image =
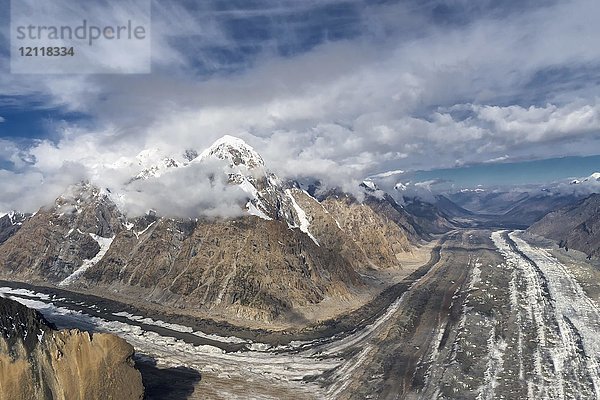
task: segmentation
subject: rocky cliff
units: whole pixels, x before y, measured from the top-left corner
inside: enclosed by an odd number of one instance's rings
[[[11,300],[0,297],[0,399],[5,400],[71,400],[112,399],[117,400],[142,399],[144,392],[140,373],[133,367],[133,348],[123,340],[115,336],[107,334],[92,334],[75,330],[56,331],[39,313]]]

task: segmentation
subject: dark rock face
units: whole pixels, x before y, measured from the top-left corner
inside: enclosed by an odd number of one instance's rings
[[[39,342],[37,336],[42,332],[47,333],[52,331],[53,327],[43,316],[34,310],[26,307],[17,302],[0,297],[0,335],[6,342],[8,349],[13,349],[19,344],[23,344],[27,352],[32,352]]]
[[[551,239],[559,243],[561,247],[568,249],[575,249],[585,253],[590,258],[600,258],[600,194],[593,194],[585,199],[574,204],[550,213],[529,228],[527,232]]]
[[[10,213],[0,217],[0,244],[4,243],[7,240],[19,230],[23,224],[31,215],[15,212]]]
[[[144,392],[140,373],[133,366],[133,348],[123,340],[115,336],[107,334],[91,334],[74,330],[57,331],[37,312],[9,299],[0,298],[0,398],[13,400],[90,399],[143,399]]]

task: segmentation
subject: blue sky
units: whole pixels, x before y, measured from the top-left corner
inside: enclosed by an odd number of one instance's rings
[[[83,178],[102,181],[106,167],[152,147],[165,155],[178,154],[188,148],[202,149],[224,134],[242,137],[262,153],[270,168],[287,178],[316,177],[330,185],[350,189],[367,176],[389,170],[434,170],[426,175],[467,181],[465,173],[486,177],[491,184],[536,182],[542,178],[536,165],[544,165],[544,181],[590,170],[600,154],[600,50],[598,45],[600,5],[597,0],[534,1],[450,0],[363,1],[357,0],[217,0],[199,1],[153,1],[152,6],[152,74],[124,75],[22,75],[9,73],[9,17],[3,12],[0,51],[0,176],[7,191],[0,198],[0,208],[10,207],[25,195],[32,199],[24,203],[32,209],[71,182]],[[565,157],[561,168],[551,168],[554,162],[526,163],[533,160],[550,160]],[[0,7],[7,10],[8,0],[0,0]],[[38,196],[41,181],[46,186]],[[112,18],[107,6],[105,19]]]
[[[547,184],[555,181],[586,177],[600,170],[600,156],[589,156],[587,157],[568,157],[510,163],[501,163],[481,164],[472,166],[426,171],[415,171],[409,175],[413,181],[425,181],[438,179],[457,189],[483,187],[494,185],[508,187],[516,185],[539,184]]]

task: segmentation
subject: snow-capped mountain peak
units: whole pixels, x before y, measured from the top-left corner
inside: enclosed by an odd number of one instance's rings
[[[229,135],[225,135],[216,141],[199,155],[195,150],[189,149],[185,150],[180,157],[169,156],[157,148],[145,149],[138,154],[135,159],[135,163],[143,169],[135,176],[130,181],[134,181],[142,179],[155,178],[162,176],[165,172],[184,167],[192,163],[201,163],[207,159],[214,158],[228,162],[231,168],[235,168],[239,174],[243,172],[236,167],[244,167],[249,170],[254,169],[264,168],[264,161],[260,155],[249,145],[241,139]]]
[[[249,145],[246,142],[239,138],[228,135],[225,135],[216,141],[207,149],[202,152],[198,158],[201,161],[206,159],[212,157],[228,161],[232,167],[241,165],[245,166],[249,169],[260,167],[264,167],[264,161],[260,155]]]
[[[571,186],[572,185],[577,185],[587,183],[591,183],[600,182],[600,172],[594,172],[589,176],[584,178],[574,179],[570,181]]]
[[[2,218],[6,216],[11,225],[14,225],[18,223],[20,224],[21,220],[23,219],[25,214],[12,210],[13,211],[5,212],[0,212],[0,218]]]
[[[216,141],[199,155],[195,150],[189,149],[177,156],[172,156],[158,148],[151,148],[141,151],[129,164],[123,163],[126,168],[138,168],[139,172],[127,181],[122,188],[110,188],[101,193],[112,201],[118,209],[125,210],[132,200],[148,189],[151,193],[157,185],[162,185],[177,195],[176,191],[183,188],[173,185],[179,172],[184,176],[204,176],[202,170],[206,169],[208,175],[221,172],[226,176],[229,185],[239,187],[246,195],[240,195],[239,206],[249,214],[267,220],[286,221],[290,229],[299,228],[306,233],[308,224],[306,214],[294,197],[294,191],[286,190],[291,187],[289,182],[284,182],[266,168],[264,160],[257,151],[240,138],[226,135]],[[73,199],[78,199],[83,196],[72,195],[59,201],[58,214],[64,213],[63,208],[79,210],[81,205],[76,201],[73,205]],[[217,161],[216,165],[211,161]]]
[[[367,179],[362,182],[362,183],[364,186],[373,191],[378,190],[378,187],[376,183],[369,179]]]
[[[144,168],[147,168],[152,166],[158,162],[167,156],[158,148],[149,148],[143,150],[135,156],[135,160],[138,165]]]
[[[183,163],[179,162],[172,158],[167,157],[161,160],[155,164],[143,170],[132,179],[134,180],[143,179],[147,179],[151,177],[158,177],[162,175],[166,171],[174,168],[178,168],[184,165]]]

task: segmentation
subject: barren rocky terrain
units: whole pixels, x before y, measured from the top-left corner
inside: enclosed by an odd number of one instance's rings
[[[392,286],[367,305],[353,312],[299,331],[277,332],[246,330],[232,327],[204,325],[193,319],[176,318],[141,310],[118,312],[109,304],[104,305],[68,292],[59,292],[47,299],[33,288],[26,292],[6,287],[1,291],[43,311],[55,323],[119,334],[138,349],[138,363],[145,364],[154,375],[179,373],[189,377],[187,388],[173,389],[189,393],[187,398],[358,399],[370,398],[523,399],[598,399],[599,349],[597,336],[600,314],[592,292],[584,290],[586,277],[542,247],[524,241],[518,232],[482,230],[459,230],[446,235],[432,252],[430,261],[401,282]]]
[[[0,222],[0,295],[37,310],[63,331],[57,332],[30,310],[22,312],[33,326],[15,337],[5,328],[0,368],[4,368],[1,392],[19,393],[17,397],[98,398],[98,385],[76,382],[97,382],[111,386],[119,399],[138,396],[143,382],[148,399],[158,399],[600,399],[600,343],[597,335],[600,324],[597,248],[597,196],[551,213],[525,232],[514,230],[556,203],[555,199],[517,198],[514,207],[503,214],[476,214],[439,195],[432,204],[413,196],[400,204],[370,181],[364,181],[355,194],[335,190],[321,191],[314,184],[305,191],[298,182],[284,182],[267,170],[260,155],[240,139],[225,136],[201,154],[179,163],[169,158],[131,178],[128,185],[152,184],[161,175],[205,166],[206,161],[222,163],[224,185],[237,190],[241,200],[229,217],[174,218],[149,211],[144,215],[130,218],[121,210],[123,196],[85,182],[73,186],[49,206],[32,215],[9,213]],[[534,214],[521,213],[532,202]],[[28,381],[16,392],[15,381]],[[141,375],[132,368],[133,359]]]

